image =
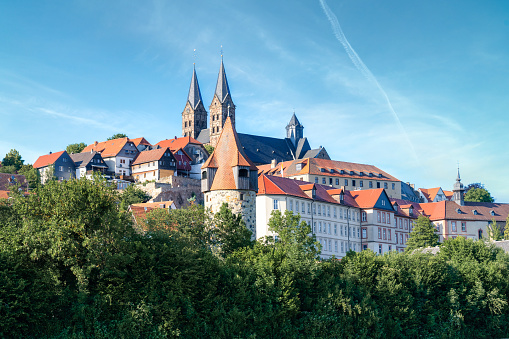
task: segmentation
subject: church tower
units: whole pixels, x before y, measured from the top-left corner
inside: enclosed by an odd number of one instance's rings
[[[222,130],[228,116],[230,116],[232,125],[235,126],[235,106],[232,100],[223,63],[223,58],[221,55],[221,63],[214,96],[211,104],[209,108],[210,116],[210,129],[209,133],[210,137],[210,145],[215,147],[217,143]]]
[[[258,172],[257,168],[247,156],[244,151],[234,127],[231,117],[227,117],[214,151],[203,165],[201,171],[201,189],[204,194],[204,203],[206,210],[216,214],[224,202],[228,203],[230,209],[236,214],[240,213],[248,229],[252,231],[252,239],[256,239],[256,193],[258,190]]]
[[[303,138],[303,131],[304,127],[298,120],[294,112],[293,115],[290,121],[286,127],[286,138],[290,140],[295,147],[297,147],[297,142],[298,144],[299,139]]]
[[[453,187],[453,193],[452,200],[458,204],[458,205],[463,206],[464,204],[464,196],[463,198],[464,191],[464,187],[461,181],[460,176],[459,169],[458,167],[458,172],[456,181]]]
[[[204,107],[194,65],[193,63],[193,73],[186,105],[182,114],[182,134],[184,137],[189,136],[196,139],[202,129],[207,129],[207,113]]]

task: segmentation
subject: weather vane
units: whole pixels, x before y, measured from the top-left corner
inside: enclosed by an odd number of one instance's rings
[[[220,49],[221,57],[223,57],[223,45],[221,45],[221,51]]]
[[[196,57],[196,49],[194,49],[193,52],[193,65],[195,65]]]

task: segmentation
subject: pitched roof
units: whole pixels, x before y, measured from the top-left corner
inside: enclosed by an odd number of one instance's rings
[[[223,104],[229,95],[231,99],[231,96],[227,80],[226,75],[224,68],[223,60],[221,57],[221,61],[220,70],[218,76],[215,93],[222,104]]]
[[[142,145],[149,146],[153,146],[143,137],[139,137],[141,138],[130,139],[131,143],[132,141],[136,147],[140,145],[140,144]]]
[[[93,151],[92,152],[82,153],[71,154],[69,155],[74,163],[76,167],[86,167],[94,157],[97,154],[101,155],[97,152]],[[108,166],[107,165],[102,163],[100,164],[95,164],[94,162],[94,166],[97,167],[107,168]]]
[[[387,181],[399,181],[399,180],[387,173],[372,165],[354,163],[315,158],[307,158],[284,162],[282,164],[285,169],[284,173],[284,177],[302,175],[304,174],[319,175],[356,179]],[[275,168],[271,169],[269,165],[258,166],[260,173],[268,173],[274,175],[280,175],[274,169],[281,169],[281,163],[278,163]],[[301,164],[301,170],[297,169],[297,164]],[[373,176],[369,176],[369,172],[373,174]],[[360,174],[362,171],[363,175]],[[343,175],[341,172],[343,170]]]
[[[293,114],[290,121],[289,122],[287,126],[302,126],[298,119],[297,118],[294,112]]]
[[[123,138],[109,140],[101,142],[96,142],[87,146],[82,152],[83,153],[93,151],[100,152],[103,158],[116,156],[123,148],[127,142],[131,141],[126,137]]]
[[[153,210],[159,208],[170,208],[173,203],[173,201],[160,201],[162,202],[150,203],[145,203],[133,204],[129,206],[129,209],[132,213],[136,223],[139,225],[137,226],[144,226],[139,224],[140,221],[145,220],[146,220],[147,216],[147,212],[148,213]]]
[[[172,139],[166,139],[161,141],[156,144],[156,146],[165,147],[169,147],[172,151],[173,152],[177,150],[182,148],[182,149],[189,144],[194,144],[201,145],[203,144],[199,141],[195,139],[190,136],[185,136],[187,137],[182,137],[178,138],[176,137]]]
[[[243,147],[243,149],[247,156],[256,164],[265,164],[270,163],[275,158],[277,162],[284,161],[289,161],[294,159],[294,148],[291,142],[287,139],[269,137],[238,133],[239,140]]]
[[[172,201],[162,201],[158,202],[151,202],[132,204],[131,206],[141,207],[160,208],[170,208],[171,206],[174,202]]]
[[[370,189],[364,190],[350,191],[351,195],[357,204],[360,208],[370,208],[374,207],[383,193],[384,189],[380,188],[381,189]]]
[[[0,190],[0,199],[8,199],[9,197],[9,195],[10,191],[6,190]]]
[[[9,186],[16,184],[19,184],[26,189],[27,183],[26,179],[24,175],[16,174],[4,173],[0,173],[0,190],[8,190]]]
[[[258,179],[259,187],[257,195],[285,195],[303,198],[318,201],[339,204],[341,204],[331,196],[339,194],[341,190],[332,188],[328,186],[293,179],[267,175],[261,175]],[[358,207],[358,206],[352,195],[353,192],[348,191],[344,191],[344,196],[343,205]],[[315,187],[315,198],[310,197],[310,196],[304,192],[310,190]]]
[[[66,154],[66,150],[58,152],[40,156],[33,165],[34,168],[40,168],[48,166],[54,164],[57,159],[65,152]]]
[[[194,65],[193,66],[193,73],[188,96],[188,101],[193,109],[195,110],[201,101],[203,105],[203,101],[201,95]]]
[[[212,154],[203,165],[202,168],[217,168],[210,190],[236,189],[233,171],[232,168],[236,166],[244,166],[256,172],[257,168],[245,153],[240,142],[230,117],[228,116],[223,127],[222,131],[215,149]]]
[[[179,148],[179,149],[172,153],[177,162],[177,170],[182,170],[189,171],[192,169],[191,164],[192,160],[190,156],[181,148]],[[181,151],[182,154],[179,154],[179,151]]]
[[[163,157],[164,153],[170,148],[165,147],[167,148],[161,148],[145,151],[140,152],[136,157],[132,163],[132,165],[136,165],[159,160]]]

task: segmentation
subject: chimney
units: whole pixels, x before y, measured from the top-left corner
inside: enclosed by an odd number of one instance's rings
[[[52,154],[51,150],[49,153],[50,154]]]
[[[99,142],[95,141],[94,144],[96,146],[99,144],[97,143]]]
[[[276,159],[272,159],[271,162],[271,169],[275,168],[276,166]]]

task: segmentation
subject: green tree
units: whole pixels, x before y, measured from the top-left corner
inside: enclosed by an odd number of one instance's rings
[[[208,144],[204,145],[205,148],[209,155],[211,155],[213,153],[214,149],[214,147],[210,145],[206,145]]]
[[[501,229],[499,225],[497,223],[495,219],[492,219],[491,224],[488,224],[487,228],[488,238],[491,240],[498,241],[503,239]]]
[[[18,174],[24,175],[27,181],[29,189],[33,189],[37,188],[40,184],[40,178],[39,171],[29,164],[25,165],[24,164],[18,172]]]
[[[221,256],[226,257],[236,250],[240,248],[253,246],[253,242],[251,239],[252,233],[246,226],[241,215],[235,215],[229,208],[227,203],[223,203],[218,212],[214,216],[212,222],[212,229],[211,231],[213,239],[213,244],[219,247]]]
[[[16,174],[16,167],[12,165],[7,166],[3,166],[3,164],[0,168],[0,173],[5,173]]]
[[[464,196],[464,200],[470,202],[494,202],[494,199],[489,192],[484,188],[471,188]]]
[[[507,218],[506,217],[506,222],[504,228],[504,240],[509,240],[509,214]]]
[[[19,153],[16,149],[11,149],[2,160],[2,166],[13,166],[15,171],[18,171],[22,166],[24,161]]]
[[[130,185],[123,190],[120,196],[120,206],[122,210],[127,210],[130,205],[138,203],[142,203],[148,201],[151,197],[145,192],[139,188],[134,185]]]
[[[123,138],[127,137],[127,135],[122,133],[119,133],[115,134],[106,140],[112,140],[116,139]]]
[[[426,247],[433,247],[439,245],[439,235],[435,233],[435,227],[427,217],[420,215],[417,220],[414,224],[414,227],[407,242],[406,251],[410,252],[417,248]]]
[[[319,249],[320,245],[316,240],[316,236],[311,231],[311,226],[304,221],[300,221],[300,214],[295,214],[287,209],[283,215],[279,210],[273,210],[268,224],[269,230],[277,234],[277,240],[269,238],[269,241],[274,241],[278,244],[287,245],[292,245],[296,246],[304,253],[310,254],[312,256],[316,256],[320,253]]]
[[[70,144],[66,147],[66,151],[68,154],[75,153],[81,153],[86,146],[88,146],[84,143],[83,142],[79,143]]]

